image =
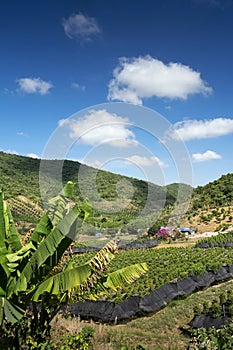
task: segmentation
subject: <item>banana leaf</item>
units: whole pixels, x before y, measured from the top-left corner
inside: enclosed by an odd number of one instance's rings
[[[60,295],[67,291],[68,291],[79,286],[87,280],[91,273],[91,268],[87,264],[85,265],[76,267],[76,268],[66,270],[55,275],[49,278],[40,284],[33,296],[33,301],[39,301],[42,294],[46,292],[50,294]]]

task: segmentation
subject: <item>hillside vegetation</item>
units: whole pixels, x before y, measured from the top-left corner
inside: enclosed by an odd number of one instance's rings
[[[190,208],[183,223],[184,226],[192,226],[200,233],[208,231],[218,231],[222,229],[226,229],[233,224],[233,174],[227,174],[220,177],[219,179],[209,183],[204,186],[199,186],[193,190],[192,202],[191,203]]]
[[[22,195],[32,200],[37,203],[41,203],[39,184],[39,178],[40,160],[32,158],[0,152],[0,182],[5,194],[6,198],[16,197],[17,196]],[[158,203],[166,198],[166,188],[153,184],[149,184],[145,181],[127,177],[101,170],[98,170],[96,181],[97,193],[98,191],[100,197],[109,201],[114,201],[117,197],[117,184],[120,183],[124,187],[124,180],[131,183],[134,190],[134,194],[132,200],[132,204],[136,207],[142,207],[147,199],[148,188],[150,187],[155,197],[154,197],[153,201],[155,208],[158,207]],[[87,193],[91,201],[99,200],[93,188],[93,177],[95,174],[95,168],[83,165],[82,170],[85,179],[82,183],[82,192]],[[65,160],[62,171],[62,179],[64,183],[69,180],[77,184],[78,182],[78,175],[80,166],[79,162]],[[54,167],[56,167],[59,160],[48,160],[48,168],[52,175]],[[173,204],[176,198],[169,192],[167,198],[167,204]],[[76,185],[75,192],[75,196],[81,196],[81,191]],[[127,190],[127,188],[123,188],[122,191]]]
[[[165,186],[159,186],[145,181],[116,174],[101,170],[97,170],[91,167],[82,164],[83,181],[80,189],[78,186],[80,163],[72,161],[65,160],[62,169],[62,179],[64,183],[69,180],[76,183],[73,200],[76,202],[82,200],[85,195],[96,207],[92,214],[96,226],[105,229],[116,228],[129,223],[131,219],[135,218],[146,205],[147,210],[142,218],[135,223],[136,228],[144,228],[150,226],[150,222],[155,223],[158,217],[158,222],[155,231],[160,224],[165,226],[170,218],[170,223],[177,227],[182,224],[196,228],[199,232],[212,231],[232,224],[233,194],[233,174],[228,174],[204,186],[199,186],[193,190],[192,200],[185,220],[181,222],[184,211],[182,205],[171,221],[170,214],[179,192],[179,203],[184,205],[188,194],[191,190],[191,186],[176,183]],[[16,220],[32,222],[37,220],[43,210],[43,206],[39,186],[39,178],[40,160],[27,157],[0,152],[0,183]],[[47,191],[48,197],[52,195],[56,178],[47,182]],[[60,160],[46,161],[51,174]],[[165,204],[165,209],[158,215]]]
[[[193,190],[193,199],[192,208],[193,210],[201,208],[202,209],[221,207],[224,207],[229,205],[233,205],[233,174],[225,174],[227,175],[222,175],[219,179],[209,183],[204,186],[199,186]]]
[[[68,180],[75,182],[74,195],[73,199],[75,203],[87,198],[92,202],[95,208],[92,217],[98,227],[105,228],[119,227],[126,224],[140,213],[142,209],[147,208],[142,219],[137,222],[136,225],[146,227],[150,224],[145,222],[145,215],[149,217],[148,222],[154,222],[159,213],[164,207],[171,208],[176,201],[178,190],[178,184],[166,186],[159,186],[145,181],[116,174],[101,170],[96,171],[96,169],[82,164],[82,181],[81,188],[78,187],[79,179],[80,162],[65,160],[62,169],[62,180],[65,184]],[[32,218],[37,219],[43,205],[40,194],[39,183],[40,160],[27,157],[0,152],[0,183],[16,220],[20,220],[27,219],[28,222],[33,222]],[[46,184],[47,194],[48,198],[57,193],[53,193],[57,183],[56,176],[53,175],[54,171],[62,161],[58,160],[47,160],[47,165]],[[191,190],[191,186],[182,185],[180,200]],[[171,209],[166,209],[166,214]]]
[[[62,177],[63,182],[70,180],[76,183],[75,192],[71,202],[60,196],[65,202],[70,213],[70,204],[78,203],[84,199],[83,193],[95,204],[101,203],[99,197],[105,199],[102,209],[95,209],[90,212],[90,223],[98,229],[116,229],[122,225],[129,224],[131,219],[137,216],[146,203],[148,209],[139,221],[135,220],[135,228],[147,225],[146,219],[155,219],[158,215],[158,223],[165,226],[169,218],[174,218],[174,228],[182,217],[184,206],[190,187],[182,184],[172,184],[164,187],[104,171],[98,171],[96,177],[96,170],[87,166],[83,166],[84,180],[81,188],[77,187],[80,163],[71,161],[64,161]],[[161,286],[166,290],[168,283],[177,283],[177,289],[181,295],[186,296],[189,292],[181,294],[185,279],[189,279],[188,288],[192,277],[195,284],[198,279],[200,288],[204,286],[202,274],[206,277],[207,273],[216,276],[218,281],[229,278],[232,265],[233,250],[222,246],[204,249],[196,248],[167,248],[120,251],[116,259],[109,266],[109,272],[113,274],[133,264],[145,263],[148,269],[147,273],[139,280],[100,296],[116,302],[125,302],[129,297],[146,298]],[[170,304],[163,310],[147,319],[150,329],[145,326],[143,319],[131,321],[128,330],[122,326],[118,327],[119,332],[112,328],[112,339],[116,339],[118,344],[131,346],[142,340],[149,346],[154,345],[154,348],[180,349],[190,341],[180,332],[178,326],[184,326],[193,316],[193,307],[198,306],[201,293],[195,293],[187,301],[170,299]],[[39,187],[39,178],[40,160],[19,156],[0,153],[0,182],[5,194],[7,201],[18,224],[22,221],[35,225],[44,212]],[[233,216],[232,210],[233,174],[228,174],[205,186],[194,189],[192,198],[185,222],[186,226],[206,225],[205,231],[209,231],[212,224],[216,224],[213,230],[220,226],[231,225]],[[58,272],[70,271],[70,267],[85,263],[92,260],[93,253],[88,253],[81,256],[65,256],[58,266]],[[53,193],[56,183],[56,179],[50,179],[48,175],[47,194]],[[59,160],[48,161],[51,173]],[[172,211],[179,191],[179,210]],[[93,291],[93,297],[103,291],[102,287]],[[81,294],[72,293],[72,300],[76,301]],[[183,314],[178,323],[177,319],[178,311]],[[165,205],[159,218],[159,213],[165,199]],[[150,330],[158,328],[162,331],[154,333]],[[26,240],[20,235],[23,244],[27,244]],[[121,209],[122,201],[125,201],[125,208]],[[96,179],[96,185],[93,189],[93,179]],[[31,236],[37,237],[36,229]],[[79,204],[76,208],[82,213]],[[171,322],[166,321],[165,313]],[[25,232],[31,227],[25,226]],[[127,203],[127,197],[132,198]],[[167,302],[160,305],[165,307]],[[151,328],[153,322],[156,326]],[[4,245],[6,240],[1,240]],[[57,233],[54,229],[54,237]],[[17,267],[13,263],[12,268]],[[129,337],[130,331],[133,335]],[[46,229],[50,228],[45,224]],[[50,293],[50,289],[45,290]]]

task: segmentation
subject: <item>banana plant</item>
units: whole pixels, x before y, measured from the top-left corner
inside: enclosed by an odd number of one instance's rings
[[[68,182],[60,195],[50,200],[48,212],[43,216],[26,244],[22,245],[19,234],[15,226],[10,210],[4,198],[3,192],[0,192],[0,308],[0,330],[3,322],[16,323],[26,315],[31,319],[31,333],[46,333],[53,318],[63,305],[68,302],[71,295],[75,293],[79,298],[96,297],[94,290],[98,283],[101,287],[103,293],[109,288],[114,289],[127,283],[131,283],[147,271],[146,264],[136,264],[114,272],[103,277],[102,272],[106,270],[109,263],[114,257],[117,250],[117,245],[115,241],[110,242],[89,261],[81,266],[74,266],[69,263],[64,271],[54,274],[54,270],[70,245],[75,239],[83,223],[87,218],[91,210],[89,202],[84,202],[71,208],[69,204],[69,197],[72,193],[73,183]]]

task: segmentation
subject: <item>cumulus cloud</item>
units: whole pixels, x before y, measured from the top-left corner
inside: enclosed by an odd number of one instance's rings
[[[17,82],[19,86],[19,90],[25,93],[31,94],[38,93],[41,95],[44,95],[49,93],[49,90],[54,86],[49,82],[45,81],[40,78],[20,78],[22,79],[18,79]]]
[[[96,35],[101,33],[101,30],[95,18],[84,15],[81,13],[77,13],[79,14],[73,14],[69,17],[67,19],[63,19],[62,24],[66,35],[71,39],[77,39],[87,41],[91,41],[91,38]]]
[[[187,99],[191,95],[201,93],[199,94],[207,95],[211,93],[212,89],[206,82],[202,80],[200,73],[187,66],[180,63],[175,63],[171,62],[166,64],[159,60],[148,55],[148,56],[129,59],[130,58],[121,58],[119,61],[119,65],[113,70],[113,78],[109,84],[108,100],[119,100],[125,102],[142,105],[142,98],[148,98],[153,97],[175,99]]]
[[[127,127],[131,124],[128,119],[117,115],[118,114],[110,113],[106,109],[100,110],[96,110],[92,109],[82,119],[64,119],[59,121],[59,127],[67,126],[70,131],[69,136],[73,139],[77,139],[77,142],[84,144],[91,145],[96,145],[102,143],[107,143],[112,146],[117,147],[124,147],[137,145],[134,133]]]
[[[192,158],[194,162],[204,162],[216,159],[220,159],[222,158],[221,155],[220,155],[213,151],[209,150],[205,151],[207,152],[202,153],[198,153],[192,154]]]
[[[39,157],[37,154],[33,153],[28,153],[26,156],[31,158],[38,159]]]
[[[132,156],[127,158],[127,160],[141,167],[149,167],[157,165],[157,166],[161,167],[165,167],[167,165],[157,157],[155,156],[148,157],[136,155],[134,155]]]
[[[214,118],[216,119],[198,120],[187,120],[179,122],[175,124],[170,132],[170,136],[174,139],[178,139],[180,138],[184,141],[190,141],[188,140],[198,139],[213,138],[233,133],[233,119],[229,118]]]

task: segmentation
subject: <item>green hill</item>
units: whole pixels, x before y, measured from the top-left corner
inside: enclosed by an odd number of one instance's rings
[[[96,171],[94,168],[83,165],[82,170],[84,180],[82,183],[82,190],[75,186],[75,196],[82,196],[82,193],[86,193],[91,201],[99,201],[100,197],[110,202],[117,199],[119,188],[117,187],[120,183],[121,188],[119,191],[127,196],[127,186],[132,185],[134,193],[132,199],[131,204],[138,208],[143,207],[147,197],[148,191],[152,192],[154,197],[152,203],[155,209],[159,208],[159,203],[166,199],[166,188],[140,180],[116,174],[101,170],[98,170],[96,180],[94,178]],[[32,158],[0,152],[0,182],[1,186],[4,191],[6,199],[22,195],[35,202],[42,204],[41,201],[39,186],[39,178],[40,160]],[[69,180],[77,184],[79,181],[78,177],[80,165],[79,162],[65,160],[62,171],[62,179],[64,183]],[[59,160],[48,160],[48,169],[52,174]],[[169,194],[167,204],[174,204],[175,198]],[[52,182],[50,187],[48,184],[48,192],[52,190]],[[93,189],[93,184],[96,184],[96,189]],[[54,179],[54,184],[56,183],[56,179]]]
[[[76,185],[74,191],[74,201],[79,201],[87,198],[94,204],[95,210],[93,214],[94,220],[100,219],[102,228],[112,227],[127,223],[141,211],[141,209],[146,208],[142,222],[145,220],[145,215],[157,215],[164,206],[171,207],[176,201],[178,187],[177,183],[166,187],[156,185],[145,181],[116,174],[101,170],[97,170],[86,165],[82,165],[82,182],[80,187],[76,184],[79,184],[79,172],[81,164],[77,162],[65,160],[62,169],[62,180],[64,183],[71,179]],[[0,152],[0,183],[2,188],[14,214],[18,220],[27,218],[28,222],[34,216],[37,218],[40,209],[43,205],[40,193],[39,180],[40,160],[32,158]],[[46,166],[48,170],[46,177],[46,195],[50,197],[55,194],[54,190],[56,187],[57,181],[56,176],[52,175],[54,171],[61,162],[60,160],[45,160]],[[190,188],[189,186],[183,185],[184,188]]]
[[[184,226],[191,226],[200,233],[211,231],[218,231],[222,229],[227,229],[232,225],[233,221],[233,174],[228,174],[220,176],[220,178],[203,186],[199,186],[194,189],[191,204],[186,216],[182,224]]]
[[[201,209],[211,208],[222,207],[230,205],[233,205],[233,174],[229,174],[223,175],[218,179],[203,186],[199,186],[194,189],[193,195],[193,199],[192,208],[194,209],[203,208]]]
[[[150,227],[150,222],[154,223],[160,212],[163,207],[166,207],[162,212],[162,223],[165,224],[179,193],[179,198],[178,203],[180,207],[174,217],[179,219],[179,215],[183,213],[183,205],[186,201],[187,195],[191,191],[191,187],[187,185],[174,183],[166,186],[159,186],[145,181],[116,174],[101,170],[97,170],[86,165],[82,165],[82,182],[80,188],[77,184],[79,183],[79,172],[81,164],[73,161],[65,160],[62,169],[62,181],[64,183],[70,180],[76,184],[74,192],[74,201],[78,201],[83,200],[83,197],[88,198],[94,205],[95,209],[92,214],[92,220],[97,222],[97,227],[106,228],[118,227],[126,224],[140,213],[142,209],[146,207],[140,220],[135,223],[139,227]],[[5,198],[8,200],[16,220],[25,220],[29,222],[35,222],[41,214],[43,210],[43,203],[41,197],[39,185],[39,180],[40,160],[32,158],[0,152],[0,186],[4,190]],[[233,174],[228,174],[204,186],[199,186],[193,190],[193,194],[191,203],[188,214],[190,220],[186,223],[191,225],[193,220],[193,216],[201,216],[203,211],[215,208],[224,207],[233,205]],[[53,195],[57,180],[53,177],[51,178],[52,171],[62,162],[59,160],[47,160],[46,163],[49,170],[47,175],[47,197]]]

